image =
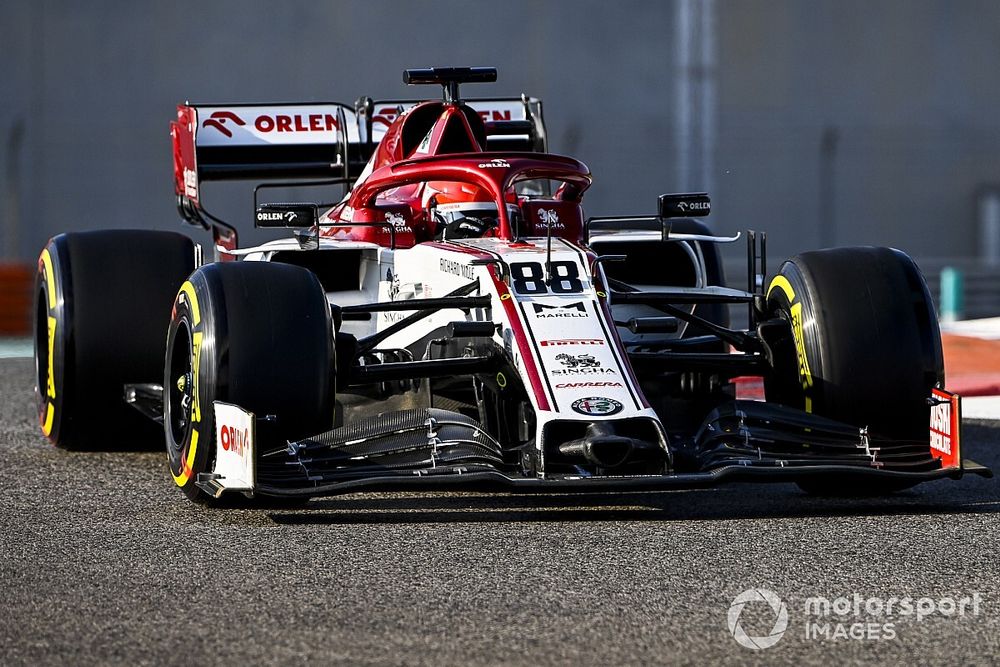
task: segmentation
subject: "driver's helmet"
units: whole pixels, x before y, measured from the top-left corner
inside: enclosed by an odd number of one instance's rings
[[[491,195],[481,187],[468,183],[444,181],[433,181],[427,183],[424,194],[424,205],[428,209],[436,227],[435,236],[439,239],[474,238],[482,236],[498,225],[497,206]]]

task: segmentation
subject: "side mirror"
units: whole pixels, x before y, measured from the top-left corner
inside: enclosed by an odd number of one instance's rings
[[[307,228],[315,226],[318,220],[317,204],[299,203],[268,203],[259,205],[256,210],[255,223],[256,228]]]
[[[708,193],[687,193],[683,194],[660,194],[658,210],[660,218],[703,217],[711,214],[711,203]]]

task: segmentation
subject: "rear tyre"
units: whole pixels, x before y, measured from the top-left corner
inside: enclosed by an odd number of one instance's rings
[[[142,230],[107,230],[57,235],[49,241],[39,257],[35,291],[34,342],[36,373],[36,402],[42,433],[58,447],[73,449],[129,449],[161,446],[162,428],[126,404],[122,398],[125,383],[157,383],[162,373],[163,336],[170,318],[170,305],[179,286],[195,266],[194,242],[179,233]]]
[[[764,380],[767,399],[869,430],[874,434],[900,441],[912,441],[915,453],[927,448],[929,409],[927,402],[932,387],[944,381],[944,362],[936,313],[923,277],[912,259],[900,251],[887,248],[855,247],[806,252],[784,263],[767,290],[767,306],[772,316],[787,321],[790,336],[773,344],[773,372]],[[898,490],[909,484],[875,485],[867,481],[846,482],[820,476],[799,484],[808,493],[860,495]]]
[[[191,500],[204,501],[210,497],[197,487],[198,475],[212,470],[215,460],[216,434],[213,400],[236,404],[260,417],[275,415],[273,439],[292,440],[328,430],[333,424],[335,389],[335,353],[331,312],[324,290],[313,273],[297,266],[259,262],[212,263],[198,269],[178,291],[168,329],[164,370],[164,426],[169,467],[175,482]]]

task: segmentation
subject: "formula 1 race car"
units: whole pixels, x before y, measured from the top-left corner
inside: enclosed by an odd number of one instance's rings
[[[580,203],[592,177],[583,162],[548,153],[541,101],[531,98],[461,100],[460,84],[496,81],[492,67],[406,70],[404,83],[442,85],[442,100],[270,105],[181,105],[171,127],[178,208],[184,221],[213,232],[215,261],[202,263],[200,247],[179,233],[119,230],[62,234],[49,241],[38,262],[36,333],[37,401],[42,432],[58,446],[107,448],[165,441],[173,481],[193,500],[232,495],[313,497],[360,490],[467,488],[557,492],[687,488],[740,480],[793,481],[810,493],[886,493],[929,480],[990,471],[960,456],[960,398],[944,390],[943,356],[936,314],[920,271],[910,258],[894,248],[853,247],[806,252],[784,262],[766,283],[765,236],[747,232],[747,289],[726,287],[719,247],[741,238],[715,236],[700,220],[712,207],[704,193],[661,195],[654,215],[585,219]],[[206,211],[201,189],[206,180],[261,179],[253,194],[257,227],[292,229],[291,238],[240,248],[236,228]],[[333,205],[262,202],[268,188],[342,186],[347,194]],[[764,400],[747,400],[738,389],[747,377],[762,380]],[[730,306],[746,307],[747,326],[730,326]]]

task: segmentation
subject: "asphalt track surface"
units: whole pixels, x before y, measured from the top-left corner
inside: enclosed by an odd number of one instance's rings
[[[977,478],[932,483],[884,500],[829,500],[808,498],[789,485],[742,485],[703,491],[588,497],[369,494],[313,501],[303,509],[215,510],[194,506],[173,489],[161,453],[71,453],[53,449],[39,436],[33,415],[30,359],[0,359],[0,664],[259,664],[653,664],[721,664],[853,662],[987,664],[1000,654],[1000,500],[996,481]],[[850,623],[894,621],[895,639],[806,639],[805,598],[851,596],[856,592],[864,598],[981,596],[979,615],[832,618]],[[777,644],[763,651],[737,645],[726,622],[733,597],[757,586],[773,590],[786,604],[789,628]],[[966,426],[966,455],[1000,468],[1000,431],[980,423]],[[739,623],[751,635],[768,634],[776,615],[762,602],[746,606]]]

